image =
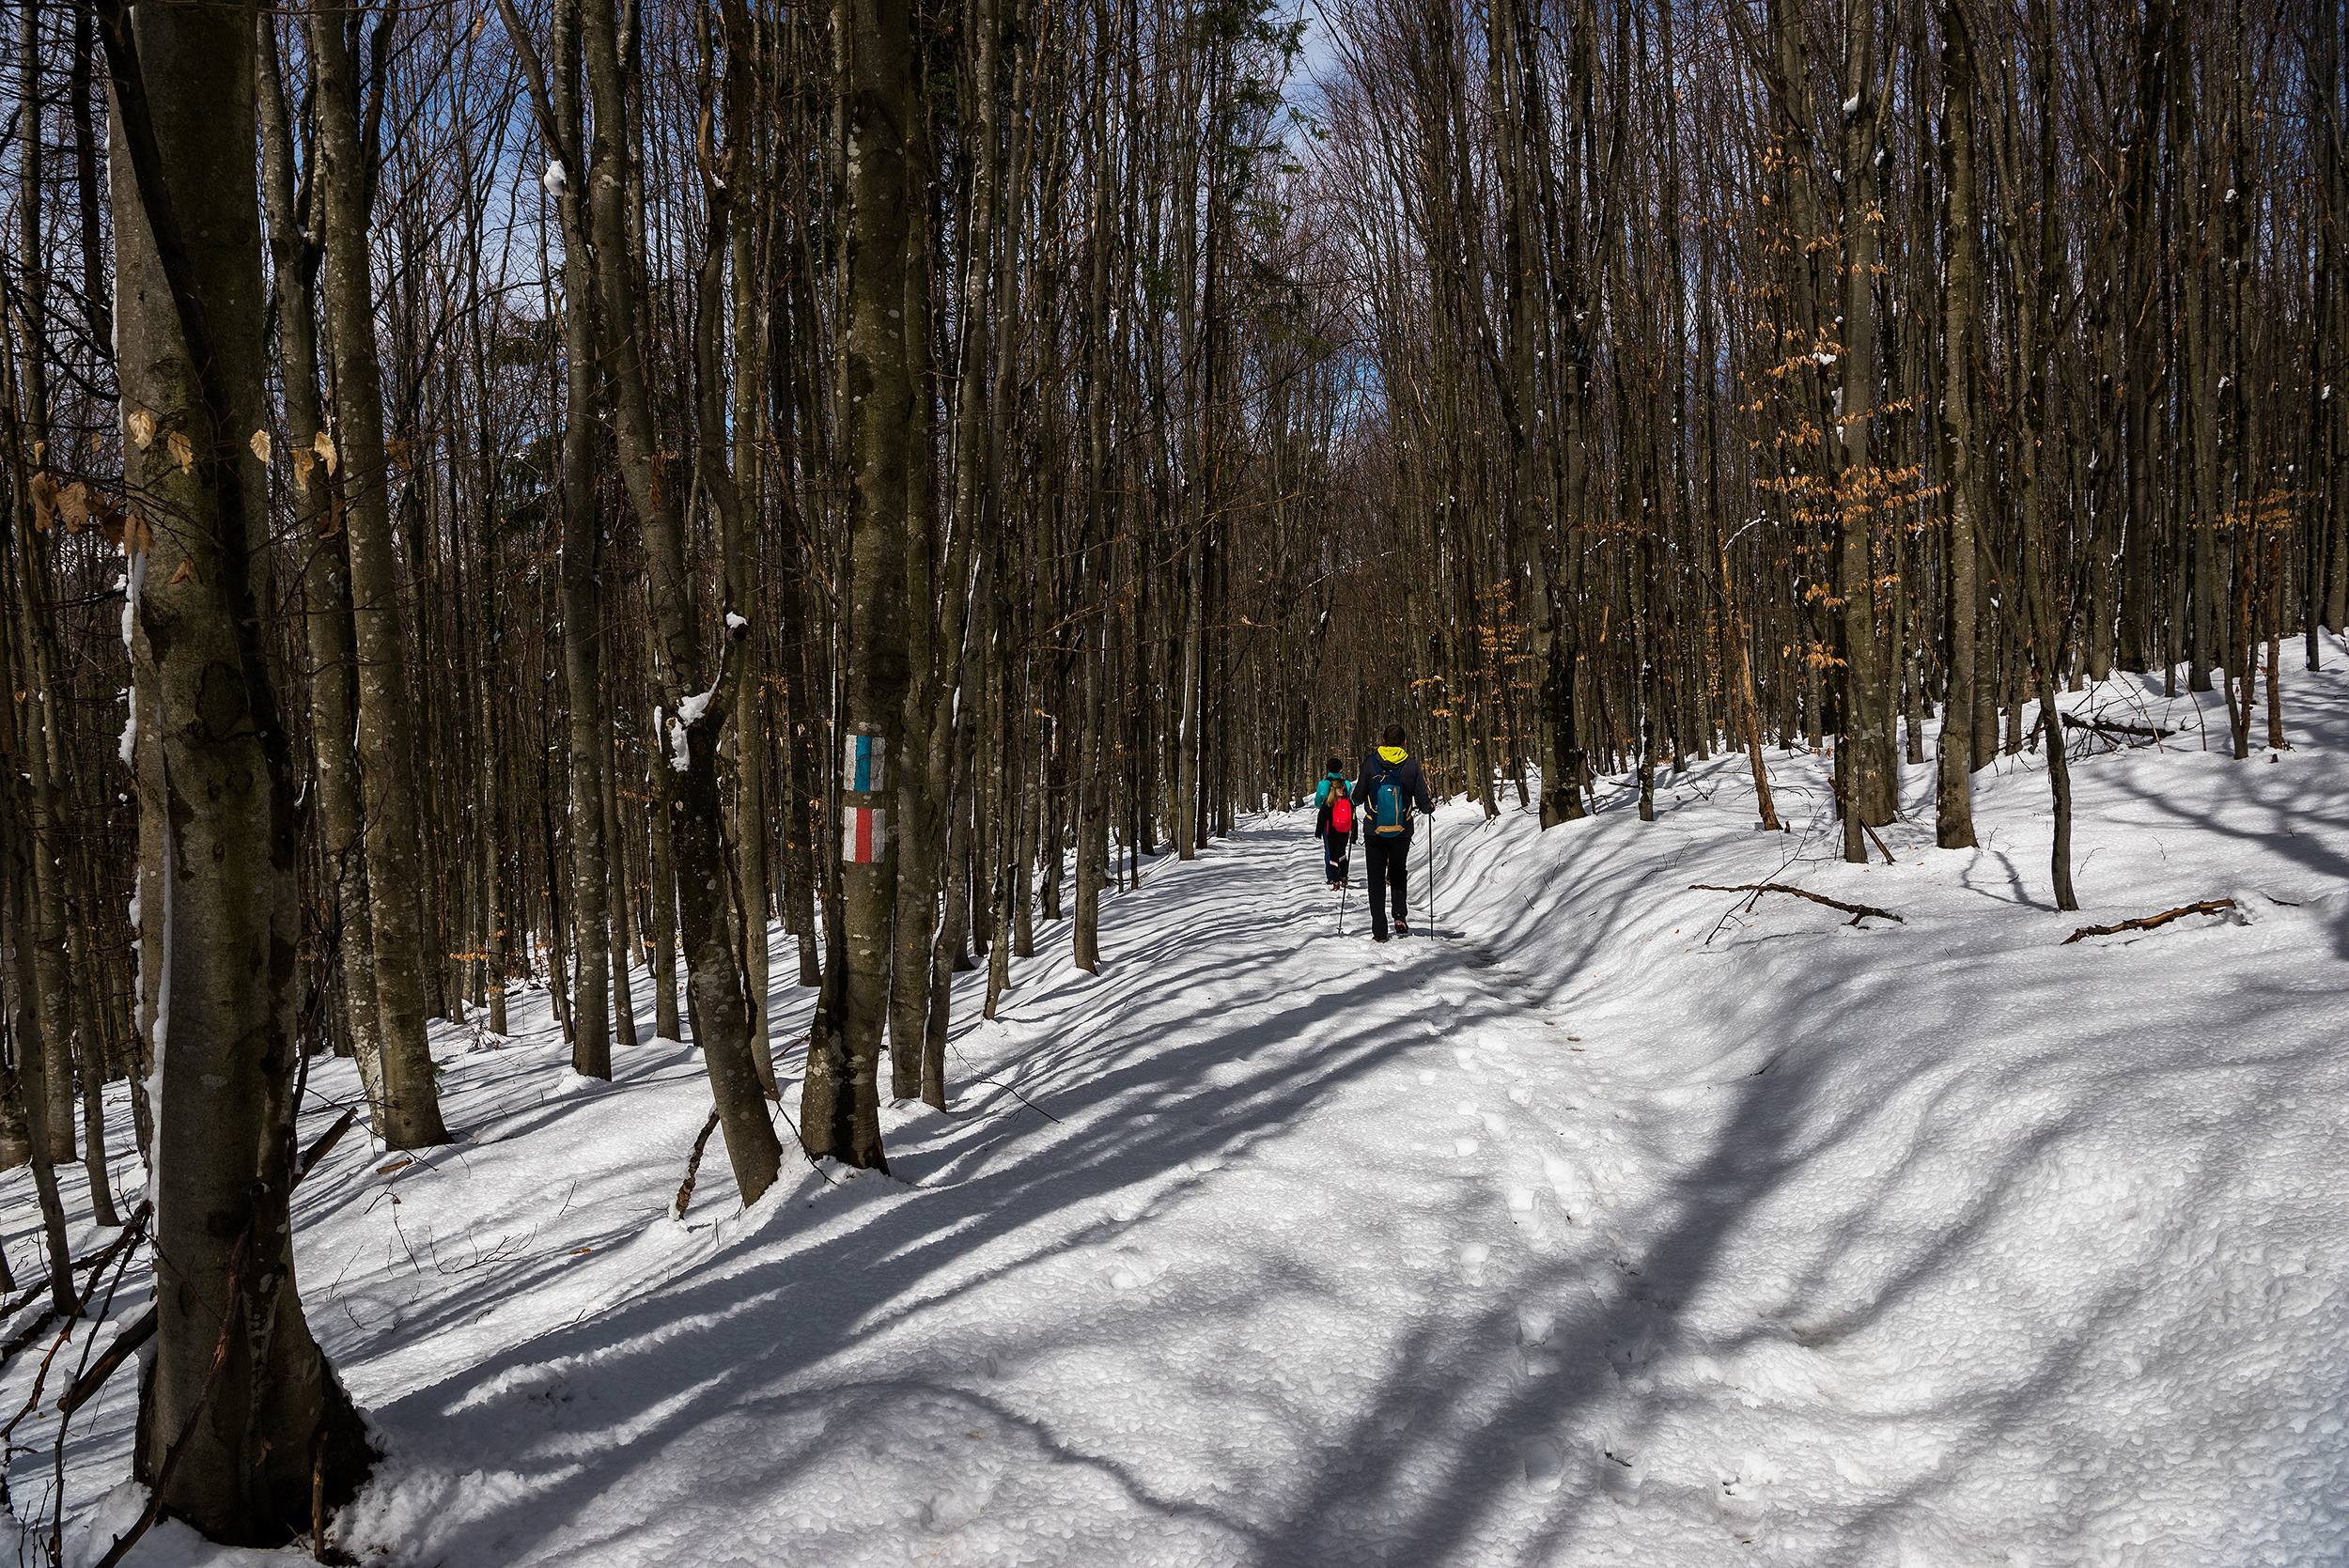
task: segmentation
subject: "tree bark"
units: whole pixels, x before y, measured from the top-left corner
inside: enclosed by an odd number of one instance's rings
[[[434,1146],[450,1141],[441,1114],[426,1028],[427,866],[418,816],[414,764],[417,737],[410,708],[398,576],[391,532],[370,247],[374,158],[362,139],[359,82],[347,26],[358,20],[348,11],[319,9],[308,17],[316,77],[318,180],[327,245],[323,296],[332,342],[334,384],[333,458],[325,458],[326,484],[338,485],[350,557],[358,679],[357,725],[366,795],[367,881],[382,1067],[384,1141],[394,1150]]]
[[[311,1525],[315,1487],[329,1509],[350,1498],[372,1464],[361,1420],[308,1332],[296,1286],[290,1228],[301,921],[292,749],[271,665],[267,617],[278,600],[269,573],[262,460],[249,440],[263,425],[261,235],[254,192],[256,7],[139,8],[136,24],[115,0],[100,11],[115,96],[113,180],[124,445],[130,528],[132,655],[144,718],[134,745],[139,795],[142,1013],[155,1063],[154,1247],[160,1331],[142,1388],[134,1467],[151,1485],[176,1449],[162,1506],[216,1542],[274,1546]]]

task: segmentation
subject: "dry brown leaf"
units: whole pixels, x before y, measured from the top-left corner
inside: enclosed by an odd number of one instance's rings
[[[306,498],[309,474],[318,462],[317,455],[309,448],[296,448],[293,457],[294,475],[298,492]]]
[[[169,581],[169,585],[175,585],[193,581],[194,576],[191,561],[184,558]]]
[[[144,410],[134,410],[128,417],[126,423],[136,446],[144,451],[151,445],[156,430],[156,419],[150,411]]]
[[[123,544],[126,519],[103,494],[93,494],[89,501],[89,526],[96,528],[110,544],[118,548]]]
[[[327,476],[332,477],[335,473],[339,463],[335,446],[328,432],[322,429],[317,433],[313,443],[314,449],[325,465]]]
[[[266,466],[271,461],[272,456],[272,442],[269,432],[265,429],[257,429],[251,439],[249,445],[256,458]]]
[[[122,544],[126,555],[134,557],[151,550],[154,536],[151,525],[140,513],[132,512],[124,521]]]
[[[57,511],[70,534],[78,534],[87,520],[90,510],[92,493],[85,482],[77,480],[58,493]]]
[[[183,474],[192,473],[194,465],[192,443],[184,432],[177,430],[168,433],[166,443],[168,452]]]
[[[28,485],[29,494],[34,505],[36,529],[45,531],[50,527],[59,493],[54,478],[43,472],[34,474]]]

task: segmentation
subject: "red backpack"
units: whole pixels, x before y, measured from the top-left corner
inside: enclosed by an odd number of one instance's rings
[[[1342,834],[1350,834],[1353,825],[1353,812],[1349,794],[1340,792],[1332,794],[1330,824],[1331,831]]]

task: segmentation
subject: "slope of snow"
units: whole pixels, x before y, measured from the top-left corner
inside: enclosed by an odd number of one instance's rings
[[[1592,818],[1541,833],[1529,815],[1447,805],[1435,822],[1438,937],[1372,945],[1357,888],[1340,938],[1306,814],[1268,817],[1103,905],[1104,975],[1075,971],[1052,925],[994,1024],[965,1001],[951,1053],[955,1112],[893,1111],[890,1177],[800,1168],[745,1214],[714,1142],[684,1223],[668,1213],[709,1100],[697,1056],[667,1041],[619,1050],[614,1084],[579,1081],[536,992],[504,1045],[452,1029],[436,1040],[454,1145],[404,1163],[350,1140],[297,1194],[300,1260],[310,1322],[379,1429],[387,1458],[339,1529],[363,1560],[398,1565],[1048,1564],[2279,1564],[2338,1560],[2349,1523],[2345,1111],[2336,1012],[2349,988],[2349,682],[2287,671],[2291,752],[2228,761],[2217,699],[2205,753],[2192,707],[2117,683],[2073,701],[2187,725],[2167,744],[2076,761],[2077,915],[2051,908],[2046,777],[2028,754],[1978,775],[1981,850],[1932,848],[1931,767],[1906,768],[1892,865],[1842,866],[1818,759],[1768,753],[1789,834],[1760,834],[1742,757],[1715,758],[1659,788],[1659,821],[1642,825],[1622,780]],[[66,1473],[70,1560],[92,1561],[140,1502],[127,1486],[130,1374],[73,1423]],[[8,1483],[20,1517],[47,1514],[54,1417],[20,1426]],[[1783,880],[1904,916],[1858,928],[1816,904],[1690,890],[1690,884]],[[166,1526],[131,1560],[190,1567],[292,1560],[211,1548]],[[2233,912],[2061,946],[2072,930],[2221,895]],[[6,1176],[8,1254],[25,1275],[38,1231],[25,1175]],[[315,1125],[358,1091],[348,1063],[321,1063]],[[777,1041],[805,1030],[809,993],[776,991]],[[24,1401],[39,1346],[7,1367],[0,1404]]]

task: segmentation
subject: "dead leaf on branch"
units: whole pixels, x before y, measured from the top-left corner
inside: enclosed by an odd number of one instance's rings
[[[194,577],[191,561],[183,559],[169,582],[169,585],[176,585],[194,581]]]
[[[123,543],[126,520],[122,513],[102,494],[93,492],[88,499],[87,526],[97,529],[109,543],[119,548]]]
[[[35,526],[37,530],[45,531],[50,528],[59,494],[55,481],[44,472],[34,474],[29,483],[28,489],[35,511]]]
[[[334,443],[327,431],[321,429],[315,435],[313,447],[320,460],[324,463],[327,476],[331,478],[335,474],[338,463],[338,457]]]
[[[157,427],[154,415],[149,411],[142,409],[132,411],[127,418],[126,425],[137,447],[141,450],[147,450],[152,443]]]
[[[257,429],[251,439],[249,445],[256,458],[266,466],[272,459],[272,442],[269,432],[265,429]]]
[[[167,436],[167,450],[183,475],[193,473],[194,462],[192,443],[184,432],[173,429]]]
[[[293,457],[294,476],[298,492],[306,497],[308,492],[308,480],[311,472],[319,460],[314,451],[307,448],[296,448]]]

